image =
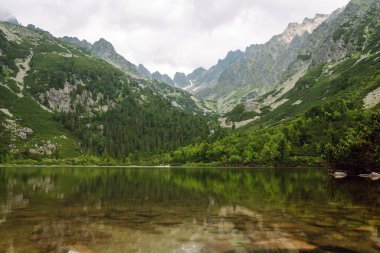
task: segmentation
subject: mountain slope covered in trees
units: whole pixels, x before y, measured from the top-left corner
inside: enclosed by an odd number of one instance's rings
[[[53,157],[57,158],[72,157],[84,154],[122,159],[138,154],[154,153],[177,148],[186,144],[209,138],[212,127],[209,120],[203,116],[203,112],[185,91],[178,92],[168,85],[137,78],[127,74],[102,59],[95,57],[87,51],[68,43],[55,38],[45,31],[31,27],[27,28],[0,22],[1,74],[1,98],[0,102],[1,132],[2,143],[0,156],[2,161],[25,158]],[[159,88],[152,89],[153,84]]]

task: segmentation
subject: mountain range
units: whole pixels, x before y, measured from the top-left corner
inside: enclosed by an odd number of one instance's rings
[[[158,152],[163,149],[173,149],[200,139],[208,138],[215,129],[210,124],[210,120],[203,115],[208,111],[204,104],[185,91],[155,80],[149,80],[139,77],[133,65],[115,52],[113,46],[102,38],[93,44],[75,39],[59,39],[33,25],[23,26],[0,21],[0,46],[1,50],[0,65],[0,126],[2,143],[0,154],[0,159],[17,158],[33,158],[41,156],[69,157],[82,154],[89,154],[123,158],[135,152]]]
[[[103,38],[93,43],[73,37],[56,38],[48,32],[31,25],[24,27],[8,14],[0,24],[0,132],[0,161],[27,159],[87,157],[92,156],[131,162],[148,157],[156,157],[156,163],[208,162],[217,164],[264,163],[273,160],[297,161],[302,157],[314,157],[311,161],[318,161],[328,145],[338,145],[338,140],[350,140],[345,144],[353,142],[353,132],[358,123],[369,121],[369,115],[378,111],[380,106],[380,2],[376,0],[351,0],[348,5],[328,15],[318,14],[311,18],[305,18],[302,23],[290,23],[282,34],[274,36],[265,44],[248,46],[245,51],[231,51],[209,69],[198,68],[188,75],[177,72],[172,80],[168,75],[149,71],[142,63],[137,66],[118,54],[112,44]]]
[[[309,68],[318,63],[329,61],[338,61],[354,53],[360,41],[347,42],[347,38],[356,34],[346,34],[345,40],[338,41],[339,32],[344,33],[345,28],[354,30],[364,28],[359,26],[366,21],[367,12],[371,10],[376,14],[378,1],[370,0],[368,1],[351,1],[345,8],[339,9],[328,15],[318,14],[313,18],[305,18],[302,23],[290,23],[283,33],[275,36],[265,44],[259,45],[255,44],[248,46],[244,52],[238,50],[229,52],[224,59],[219,60],[217,64],[208,69],[198,68],[185,77],[180,73],[175,74],[182,77],[175,82],[177,87],[183,88],[201,99],[213,100],[218,102],[218,111],[226,113],[238,104],[263,94],[287,81],[291,75],[305,68]],[[365,33],[362,29],[357,35]],[[377,29],[376,20],[373,29]],[[356,20],[352,20],[351,16],[355,16]]]
[[[76,37],[71,37],[65,36],[60,39],[70,43],[78,46],[84,49],[88,50],[98,57],[102,58],[111,64],[127,73],[136,77],[144,78],[148,80],[154,80],[168,84],[172,86],[176,87],[174,81],[166,74],[161,74],[160,72],[156,71],[152,73],[142,64],[140,64],[137,66],[126,59],[121,55],[117,53],[113,45],[108,41],[103,38],[100,39],[93,44],[92,44],[85,40],[81,40]]]

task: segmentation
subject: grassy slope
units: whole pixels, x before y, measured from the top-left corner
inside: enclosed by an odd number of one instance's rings
[[[27,127],[33,129],[33,134],[28,135],[27,141],[17,137],[12,143],[17,145],[22,151],[44,140],[49,140],[57,144],[59,148],[59,156],[65,158],[65,157],[76,156],[79,154],[77,146],[79,142],[73,135],[54,119],[54,114],[48,112],[42,109],[38,103],[29,94],[24,88],[23,97],[18,96],[13,92],[20,93],[20,91],[12,77],[15,77],[20,68],[14,64],[20,62],[27,58],[32,50],[35,50],[34,45],[29,37],[25,37],[18,43],[7,40],[4,33],[0,31],[0,44],[3,54],[0,58],[0,63],[2,71],[0,78],[1,83],[8,86],[11,90],[0,85],[0,107],[9,110],[14,117],[11,119],[16,121],[19,127]],[[0,23],[6,29],[14,29],[15,34],[23,33],[17,29],[26,29],[8,24]],[[62,51],[62,48],[55,47],[53,50]],[[44,33],[40,31],[36,31],[36,36]],[[5,121],[4,115],[2,117]]]
[[[254,112],[253,113],[246,113],[241,110],[236,109],[237,115],[232,115],[232,117],[239,118],[244,118],[244,116],[255,116],[259,115],[260,118],[245,129],[256,129],[257,127],[270,125],[293,119],[312,107],[319,104],[329,103],[338,99],[343,99],[349,101],[354,104],[356,108],[361,108],[363,104],[362,100],[367,94],[380,86],[380,54],[378,53],[360,61],[360,54],[347,59],[332,67],[325,66],[321,65],[316,67],[311,70],[297,82],[296,86],[292,90],[285,94],[276,101],[287,99],[289,100],[272,111],[268,110],[264,111],[261,115]],[[294,103],[299,100],[303,102],[295,106]]]
[[[23,127],[28,127],[32,129],[33,133],[26,141],[18,138],[16,144],[21,147],[25,145],[30,146],[42,140],[51,140],[57,143],[59,146],[60,157],[65,158],[65,157],[76,156],[80,154],[77,146],[79,142],[74,136],[53,118],[54,114],[48,112],[42,109],[34,100],[30,95],[25,96],[21,99],[4,87],[0,87],[0,106],[7,109],[18,119],[17,123]],[[63,135],[67,138],[62,138]]]

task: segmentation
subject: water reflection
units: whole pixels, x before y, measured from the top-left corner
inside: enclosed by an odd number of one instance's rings
[[[0,169],[0,252],[109,252],[296,252],[301,251],[342,252],[377,252],[380,248],[380,182],[349,178],[337,180],[328,177],[323,169],[255,169],[176,169],[66,168]]]

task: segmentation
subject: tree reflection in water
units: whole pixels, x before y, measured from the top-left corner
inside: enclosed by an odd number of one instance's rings
[[[216,252],[297,251],[328,251],[375,252],[379,249],[380,205],[380,191],[379,182],[373,182],[365,179],[347,178],[339,181],[328,177],[324,169],[221,169],[95,168],[13,168],[0,170],[0,197],[1,215],[5,217],[0,222],[0,252],[6,252],[13,248],[17,252],[67,252],[71,250],[81,252],[173,252]]]

